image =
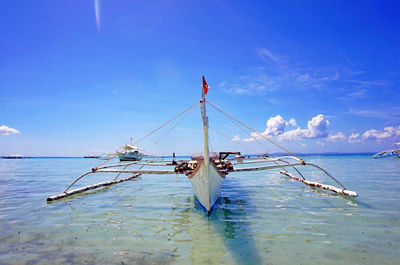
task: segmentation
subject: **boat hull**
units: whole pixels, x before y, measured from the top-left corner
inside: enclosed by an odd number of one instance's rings
[[[193,173],[189,176],[192,186],[194,192],[199,201],[204,208],[205,208],[209,213],[219,196],[223,180],[224,179],[224,175],[220,173],[211,161],[208,165],[208,182],[207,179],[207,165],[202,160]]]
[[[142,155],[128,154],[119,154],[118,156],[120,161],[138,161],[142,160],[143,156]]]

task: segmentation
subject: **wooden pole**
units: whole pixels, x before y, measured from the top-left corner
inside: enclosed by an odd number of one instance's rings
[[[332,191],[336,193],[353,197],[357,197],[358,196],[357,192],[344,189],[341,189],[333,186],[310,181],[301,179],[294,176],[288,172],[286,171],[280,171],[280,173],[285,175],[289,177],[294,180],[301,182],[307,185],[316,187]]]
[[[136,174],[132,176],[124,179],[123,179],[112,181],[103,182],[91,185],[69,191],[64,192],[60,194],[52,196],[47,198],[47,201],[52,201],[57,200],[76,194],[84,192],[90,190],[98,188],[103,186],[107,186],[120,183],[122,182],[131,180],[141,175],[142,174]]]

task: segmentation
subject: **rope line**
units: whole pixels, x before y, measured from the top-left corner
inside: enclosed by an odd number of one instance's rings
[[[157,144],[164,138],[174,129],[181,123],[182,123],[184,119],[188,117],[193,110],[195,108],[191,108],[191,110],[187,112],[185,116],[181,116],[183,117],[173,126],[157,140],[156,139],[155,144]]]
[[[138,143],[146,138],[160,129],[171,122],[185,113],[199,104],[201,103],[197,102],[185,110],[169,120],[165,123],[160,126],[147,134],[138,140],[133,143],[133,145],[137,145]],[[96,167],[92,169],[92,170],[96,171],[98,167],[102,166],[103,165],[111,160],[127,149],[125,147],[124,150],[121,151],[116,153],[116,154],[102,163]]]
[[[172,150],[176,148],[182,144],[190,138],[196,134],[201,132],[203,129],[201,128],[196,130],[192,133],[186,136],[184,139],[180,140],[180,142],[175,143],[172,145],[168,147],[161,152],[163,154],[167,154],[166,152],[170,150]]]
[[[290,154],[300,159],[297,155],[290,151],[285,148],[279,144],[270,139],[252,128],[246,124],[239,120],[233,116],[225,112],[221,109],[215,105],[210,102],[211,101],[206,100],[207,103],[214,108],[226,116],[227,116],[233,119],[239,123],[243,126],[254,132],[261,137],[278,147]]]
[[[217,133],[230,140],[236,143],[245,148],[250,150],[251,151],[255,153],[257,153],[259,152],[254,149],[250,148],[250,147],[243,144],[237,141],[233,141],[231,137],[230,137],[215,129],[211,128],[208,128],[211,130]]]

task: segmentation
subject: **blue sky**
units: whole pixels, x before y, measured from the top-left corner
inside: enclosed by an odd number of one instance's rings
[[[400,4],[395,1],[123,1],[116,0],[77,1],[1,1],[0,7],[0,155],[17,153],[38,156],[70,156],[113,151],[131,138],[135,140],[200,100],[201,75],[205,75],[210,88],[208,97],[210,101],[294,152],[372,152],[393,147],[393,142],[400,142],[400,18]],[[200,116],[198,107],[171,132],[168,128],[138,144],[151,154],[189,154],[201,150]],[[238,150],[246,153],[279,151],[256,135],[248,135],[208,106],[210,121],[210,143],[214,150]]]

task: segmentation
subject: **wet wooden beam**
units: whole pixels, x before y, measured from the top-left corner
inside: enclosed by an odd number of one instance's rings
[[[99,169],[93,172],[94,173],[119,173],[138,174],[178,174],[173,170],[145,170],[137,169],[139,170],[123,169],[122,170],[116,169]]]
[[[286,171],[280,171],[280,173],[285,175],[289,177],[294,180],[301,182],[307,185],[320,188],[344,195],[350,196],[352,197],[356,197],[358,196],[357,192],[344,189],[338,188],[334,186],[328,185],[301,179],[296,177],[290,173]]]
[[[47,201],[52,201],[57,200],[76,194],[84,192],[90,190],[98,188],[103,186],[107,186],[120,183],[122,182],[131,180],[141,175],[142,174],[136,174],[132,176],[124,179],[123,179],[112,181],[103,182],[87,186],[69,191],[64,192],[60,194],[52,196],[47,198]]]
[[[258,171],[270,169],[282,168],[292,166],[303,166],[306,164],[300,163],[290,163],[288,164],[271,165],[267,166],[252,167],[246,168],[237,168],[233,170],[233,172],[237,172],[252,171]]]

